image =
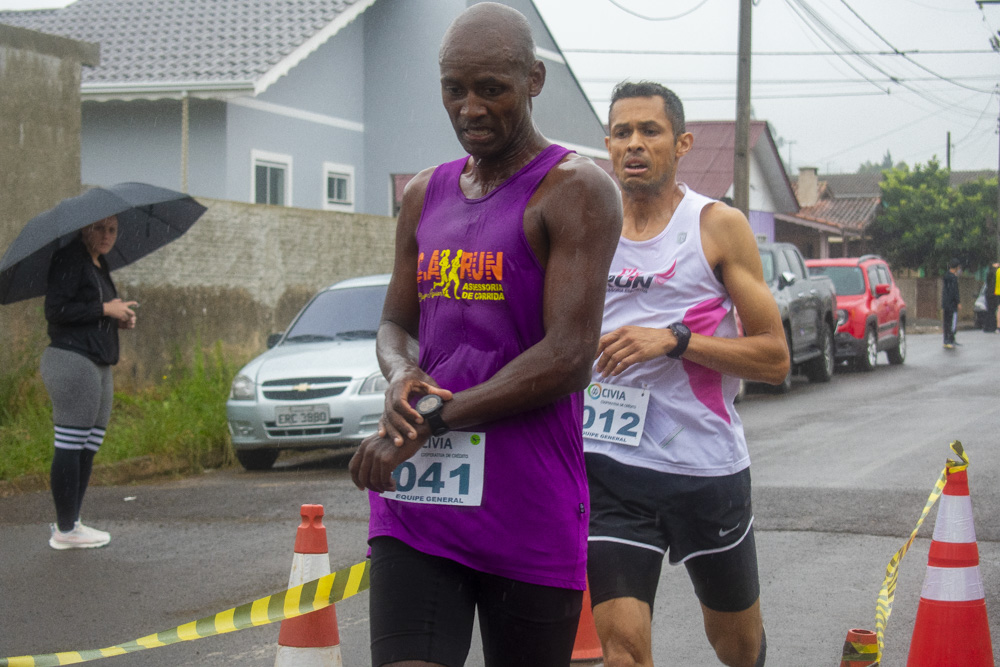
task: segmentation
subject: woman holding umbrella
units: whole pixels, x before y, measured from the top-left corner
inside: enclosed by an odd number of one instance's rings
[[[94,457],[102,443],[110,415],[113,395],[111,367],[119,361],[118,329],[132,329],[135,325],[135,301],[124,301],[118,297],[105,257],[114,247],[118,233],[118,216],[110,216],[84,227],[77,238],[53,255],[48,275],[45,308],[50,344],[41,357],[41,375],[53,404],[54,440],[55,449],[51,470],[51,488],[57,516],[49,543],[55,550],[102,547],[110,541],[109,533],[86,526],[80,522],[80,509],[90,478]]]

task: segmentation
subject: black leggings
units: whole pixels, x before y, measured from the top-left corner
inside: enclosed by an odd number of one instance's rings
[[[50,477],[51,488],[57,515],[57,524],[60,531],[66,532],[72,530],[76,521],[79,517],[81,505],[90,479],[95,452],[89,449],[71,450],[55,448]]]
[[[373,667],[404,660],[422,660],[452,667],[465,665],[471,643],[474,616],[478,612],[486,667],[567,667],[570,662],[582,605],[583,591],[530,584],[474,570],[449,559],[424,554],[393,538],[379,537],[371,540],[370,619]]]

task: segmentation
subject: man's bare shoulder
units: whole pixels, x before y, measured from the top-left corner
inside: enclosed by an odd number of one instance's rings
[[[703,230],[713,233],[726,234],[736,230],[749,229],[749,222],[740,210],[720,201],[718,201],[704,207],[701,214],[701,222]]]
[[[412,219],[414,225],[422,210],[429,180],[437,167],[430,167],[421,171],[406,184],[403,191],[399,219],[405,223]]]
[[[714,267],[721,263],[739,258],[745,259],[751,255],[757,257],[756,240],[748,221],[741,211],[722,202],[716,202],[705,207],[701,214],[701,233],[704,251],[709,264]]]
[[[422,198],[431,177],[437,167],[428,167],[421,171],[408,181],[404,188],[403,197],[404,203],[408,197],[418,196]]]
[[[558,199],[583,197],[586,202],[605,201],[614,207],[621,200],[616,184],[608,174],[590,158],[574,153],[569,153],[550,171],[543,183],[546,195],[553,195]]]

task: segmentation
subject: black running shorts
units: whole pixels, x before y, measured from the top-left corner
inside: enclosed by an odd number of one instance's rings
[[[485,662],[488,667],[567,667],[570,662],[582,605],[583,591],[531,584],[481,572],[447,559],[425,554],[394,538],[380,537],[371,540],[370,613],[372,663],[373,667],[404,660],[421,660],[452,667],[464,666],[470,649],[475,615],[478,610]]]
[[[587,453],[586,460],[591,500],[590,535],[588,545],[588,577],[593,604],[621,597],[633,597],[647,602],[652,610],[663,558],[668,552],[670,564],[684,563],[701,602],[714,611],[741,611],[750,607],[760,594],[753,526],[749,468],[728,476],[706,477],[671,474],[622,464],[606,456]]]

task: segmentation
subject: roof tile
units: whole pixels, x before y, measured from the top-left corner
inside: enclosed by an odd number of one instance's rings
[[[254,80],[264,74],[308,39],[360,0],[78,0],[62,9],[33,11],[0,11],[0,23],[101,44],[101,65],[83,70],[83,83],[110,83],[196,81],[227,83]]]

